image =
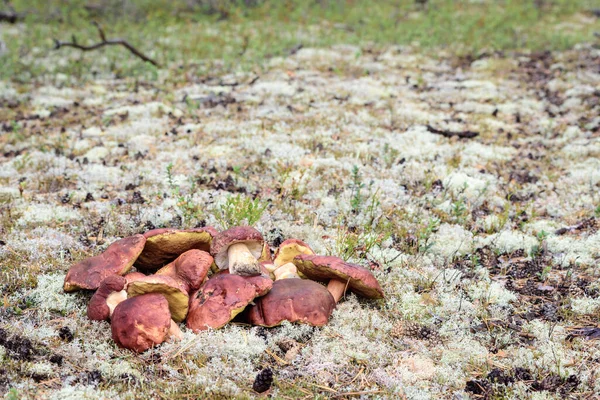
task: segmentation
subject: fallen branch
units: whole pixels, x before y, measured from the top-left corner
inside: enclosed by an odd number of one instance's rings
[[[592,227],[594,226],[596,222],[594,217],[590,217],[574,225],[569,226],[560,228],[553,232],[557,235],[562,235],[568,233],[573,233],[577,231]]]
[[[576,337],[582,337],[589,340],[600,339],[600,328],[596,327],[582,327],[580,328],[573,328],[569,329],[570,333],[566,336],[566,340],[571,341]]]
[[[427,130],[431,133],[438,134],[443,136],[449,138],[456,136],[460,138],[473,138],[479,135],[479,132],[469,131],[455,132],[436,129],[429,125],[426,125]]]
[[[115,45],[119,45],[127,48],[130,52],[144,61],[148,62],[157,67],[161,66],[157,62],[142,53],[124,39],[106,39],[104,31],[96,21],[92,23],[97,27],[101,42],[88,46],[78,44],[75,35],[72,36],[72,42],[64,42],[54,39],[55,45],[54,49],[57,50],[63,47],[72,47],[84,51],[91,51],[106,46]]]

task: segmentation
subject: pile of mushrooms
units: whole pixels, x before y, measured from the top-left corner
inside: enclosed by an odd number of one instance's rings
[[[72,266],[66,275],[63,288],[66,293],[82,289],[95,291],[88,305],[87,313],[90,320],[110,320],[113,339],[119,347],[142,352],[165,341],[182,339],[179,324],[185,322],[187,328],[195,332],[210,329],[219,329],[235,318],[241,322],[268,327],[280,325],[284,321],[321,326],[326,324],[337,303],[347,290],[370,299],[383,298],[383,291],[370,271],[358,265],[348,263],[337,257],[316,255],[306,243],[295,238],[283,241],[272,258],[270,247],[256,229],[246,226],[237,226],[219,233],[211,227],[182,230],[174,229],[157,229],[118,240],[110,245],[103,253],[81,261]]]

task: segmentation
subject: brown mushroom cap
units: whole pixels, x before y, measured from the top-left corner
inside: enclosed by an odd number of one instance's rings
[[[329,256],[305,255],[299,255],[294,258],[293,262],[301,273],[309,279],[318,281],[327,282],[332,279],[336,279],[342,281],[347,282],[349,289],[363,297],[376,299],[384,297],[384,293],[378,282],[371,272],[364,267],[354,264],[348,263],[337,257]]]
[[[284,321],[303,323],[315,326],[322,326],[326,324],[335,306],[334,298],[325,287],[313,281],[296,278],[275,281],[271,290],[266,295],[255,300],[255,304],[247,308],[246,315],[246,320],[254,325],[270,327],[279,325]]]
[[[96,290],[104,279],[111,275],[124,275],[131,267],[141,253],[146,241],[143,235],[138,234],[118,240],[110,245],[104,252],[96,256],[85,259],[72,266],[66,275],[63,288],[65,292],[70,292],[82,289]]]
[[[90,301],[87,308],[87,315],[90,320],[108,320],[110,316],[110,308],[107,302],[110,296],[116,293],[119,293],[124,290],[127,284],[127,280],[125,277],[118,275],[111,275],[102,281],[97,291],[95,292]],[[122,299],[126,298],[126,294],[124,294]]]
[[[167,339],[171,322],[171,317],[169,311],[169,305],[165,297],[157,293],[150,293],[145,295],[129,298],[122,302],[115,308],[111,321],[111,325],[112,337],[119,347],[130,349],[140,353],[152,347],[161,343]]]
[[[302,254],[309,255],[313,255],[315,254],[308,244],[298,239],[287,239],[281,243],[275,253],[274,258],[274,263],[277,267],[293,261],[294,257]]]
[[[213,257],[208,253],[201,250],[194,249],[185,252],[172,262],[168,264],[156,272],[156,275],[170,276],[183,282],[186,286],[187,293],[198,290],[201,285],[204,281],[213,262]]]
[[[193,294],[190,300],[190,310],[187,319],[187,327],[196,332],[210,328],[217,329],[222,327],[230,321],[238,314],[245,309],[250,302],[262,293],[264,293],[264,289],[253,283],[252,279],[261,278],[260,276],[246,277],[226,273],[222,273],[215,276],[207,281],[197,292]],[[273,282],[270,279],[262,277],[263,283]]]
[[[213,236],[217,235],[217,231],[211,227],[205,227],[183,230],[165,228],[152,230],[144,233],[146,240],[146,244],[142,252],[139,256],[134,265],[138,270],[146,272],[153,272],[167,264],[173,261],[179,256],[188,250],[197,249],[209,252]]]
[[[257,294],[257,296],[262,296],[269,292],[272,287],[273,280],[270,276],[269,271],[261,264],[261,274],[252,276],[242,276],[245,280],[255,286]],[[223,270],[219,271],[217,275],[230,274],[230,270]]]
[[[158,293],[163,295],[168,301],[171,318],[176,322],[180,322],[184,320],[188,312],[189,295],[186,291],[185,285],[180,281],[168,276],[152,275],[130,282],[127,287],[127,291],[128,297],[132,297],[150,293]]]
[[[216,265],[221,269],[225,269],[229,268],[228,251],[229,246],[236,243],[245,243],[248,249],[257,260],[260,258],[263,251],[264,240],[260,232],[253,228],[248,226],[236,226],[228,229],[215,236],[211,244],[210,251],[211,255],[214,257]]]

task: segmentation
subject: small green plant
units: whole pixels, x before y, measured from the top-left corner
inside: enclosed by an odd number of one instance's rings
[[[171,195],[177,199],[177,207],[182,220],[182,224],[188,224],[193,221],[198,221],[203,217],[203,213],[199,207],[193,202],[193,194],[196,190],[196,186],[193,180],[191,182],[191,187],[189,192],[184,194],[181,189],[181,187],[174,182],[172,170],[173,170],[173,165],[171,162],[167,167],[167,177],[169,188]]]
[[[364,198],[361,191],[365,186],[362,180],[358,166],[354,165],[352,169],[352,182],[350,186],[352,190],[351,209],[354,214],[358,214],[362,207]]]
[[[546,280],[552,270],[552,265],[550,264],[548,264],[544,266],[542,270],[539,274],[539,277],[542,282]]]
[[[4,399],[9,400],[18,400],[22,397],[19,394],[18,390],[15,388],[11,388],[5,395]]]
[[[440,225],[441,220],[437,217],[433,217],[429,219],[429,220],[426,226],[418,232],[418,237],[419,253],[425,253],[434,245],[434,241],[430,241],[432,234],[438,230]]]
[[[235,196],[229,196],[225,202],[217,209],[212,212],[215,217],[222,227],[227,227],[241,225],[246,225],[253,226],[259,221],[267,207],[268,204],[262,202],[257,198],[253,200],[245,196],[239,194]]]
[[[344,224],[339,224],[334,244],[328,248],[328,253],[335,255],[345,260],[352,258],[358,258],[363,257],[371,251],[375,245],[377,245],[386,239],[386,235],[379,234],[379,235],[372,232],[366,232],[362,231],[356,232],[350,232]]]
[[[391,168],[394,164],[397,158],[399,157],[400,153],[397,149],[390,147],[389,143],[385,143],[384,145],[383,152],[383,159],[387,168]]]
[[[600,217],[600,204],[595,208],[594,213],[596,217]]]
[[[29,152],[23,154],[21,158],[16,159],[13,163],[14,167],[17,172],[21,172],[27,168],[32,164],[32,158]]]
[[[459,199],[452,203],[451,206],[452,215],[454,216],[457,222],[464,222],[464,218],[465,219],[468,212],[466,204],[463,198],[459,198]]]

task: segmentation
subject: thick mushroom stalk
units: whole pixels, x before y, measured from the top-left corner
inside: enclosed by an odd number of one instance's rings
[[[274,270],[273,275],[274,273],[275,279],[276,280],[286,279],[293,278],[300,278],[297,272],[297,270],[296,266],[292,263],[287,263]]]
[[[227,251],[229,260],[229,270],[231,274],[245,276],[257,275],[261,273],[260,264],[256,258],[250,251],[245,243],[241,242],[230,245]]]
[[[214,257],[215,264],[222,270],[228,269],[231,274],[245,276],[261,275],[261,269],[259,260],[264,249],[264,240],[261,234],[254,228],[247,226],[236,226],[228,229],[222,232],[215,237],[211,244],[210,254]]]
[[[177,323],[172,319],[171,320],[170,325],[168,333],[168,340],[171,341],[179,341],[183,339],[183,334]]]
[[[334,299],[336,304],[337,304],[344,294],[347,288],[347,282],[340,280],[336,279],[332,279],[328,282],[327,289],[330,292]]]
[[[127,299],[127,293],[125,289],[122,290],[117,292],[115,292],[111,293],[106,299],[106,303],[109,309],[109,316],[112,316],[114,310],[117,305],[123,301]]]

